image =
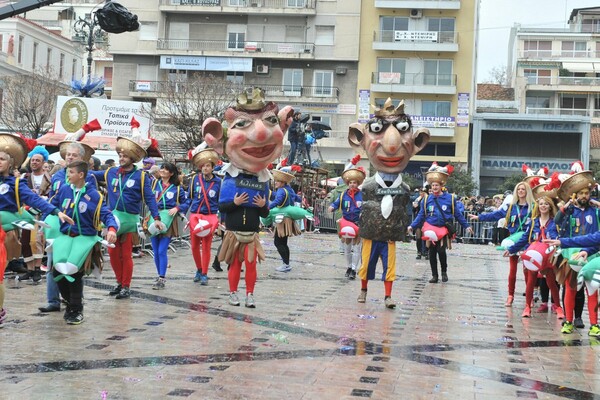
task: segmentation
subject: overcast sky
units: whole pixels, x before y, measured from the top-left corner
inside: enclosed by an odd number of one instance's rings
[[[488,80],[490,70],[494,67],[505,66],[507,62],[508,44],[510,29],[515,22],[520,23],[522,27],[567,28],[566,23],[573,8],[580,8],[600,6],[600,0],[481,0],[478,71],[477,80],[481,82]]]

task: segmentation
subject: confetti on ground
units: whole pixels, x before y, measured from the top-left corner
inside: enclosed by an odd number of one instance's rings
[[[367,320],[368,319],[374,319],[377,317],[372,315],[366,315],[360,314],[356,316],[358,317],[358,318]]]

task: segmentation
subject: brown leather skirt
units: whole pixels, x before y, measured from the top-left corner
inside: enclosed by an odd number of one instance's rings
[[[285,217],[281,223],[274,224],[274,233],[276,232],[279,237],[287,237],[301,235],[301,231],[295,221],[288,217]]]

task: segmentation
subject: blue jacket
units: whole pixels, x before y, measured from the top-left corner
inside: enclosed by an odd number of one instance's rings
[[[342,195],[334,200],[331,206],[334,210],[339,209],[341,204],[341,209],[343,217],[347,220],[351,222],[357,223],[359,219],[362,203],[362,192],[358,191],[354,194],[354,199],[348,194],[348,190],[345,190]]]
[[[561,246],[563,238],[569,238],[574,239],[585,236],[589,237],[600,231],[599,226],[599,210],[594,207],[587,207],[584,209],[571,205],[563,212],[559,211],[555,219],[556,223],[562,227],[561,233]],[[584,240],[566,240],[563,247],[580,247],[575,243],[591,243],[583,246],[582,251],[586,251],[590,255],[597,252],[600,245],[600,241],[590,241],[589,238]]]
[[[542,231],[539,218],[534,218],[531,223],[529,223],[524,231],[526,232],[516,243],[508,248],[509,253],[514,254],[520,250],[525,248],[527,245],[536,241],[540,241],[545,238],[546,239],[554,239],[558,238],[558,232],[557,227],[553,219],[550,219],[544,229],[544,236],[542,239],[541,231]]]
[[[202,174],[195,174],[192,178],[189,184],[189,191],[188,195],[191,202],[189,208],[191,213],[202,214],[206,215],[211,214],[217,214],[218,210],[218,203],[221,186],[221,179],[215,175],[209,182],[205,180]]]
[[[282,207],[294,205],[295,202],[301,202],[301,197],[297,195],[293,189],[287,184],[282,188],[278,188],[273,196],[273,200],[269,202],[268,208],[272,209],[276,207]]]
[[[185,190],[179,185],[169,185],[166,191],[163,191],[162,180],[154,180],[152,183],[152,188],[157,204],[158,210],[169,210],[175,207],[177,207],[181,213],[186,214],[190,203]]]
[[[51,186],[48,197],[50,198],[55,195],[55,194],[59,189],[62,185],[69,183],[66,175],[66,168],[63,168],[55,173],[52,177]],[[97,190],[97,180],[92,171],[89,171],[86,177],[86,181],[87,187]]]
[[[458,198],[446,192],[444,192],[437,197],[431,193],[421,201],[421,206],[416,218],[410,226],[413,229],[420,226],[425,222],[429,223],[431,225],[441,227],[445,225],[444,218],[449,222],[455,218],[463,228],[467,229],[469,225],[463,214],[460,211]],[[440,206],[438,207],[434,199],[436,199]],[[454,198],[454,206],[451,204]],[[454,208],[454,214],[451,212]]]
[[[107,204],[109,209],[116,210],[133,214],[141,214],[144,200],[148,207],[153,218],[159,219],[157,204],[152,191],[150,175],[134,167],[134,169],[120,174],[120,167],[113,167],[103,171],[92,171],[92,173],[100,182],[106,182],[108,194],[108,199]]]
[[[117,224],[111,212],[103,203],[103,198],[98,191],[86,185],[81,190],[83,191],[76,202],[77,195],[72,185],[61,185],[58,191],[51,201],[52,205],[58,208],[74,220],[76,224],[61,223],[60,229],[62,233],[89,236],[96,236],[98,233],[100,221],[108,228],[112,228],[116,232],[118,228]]]
[[[0,211],[17,212],[20,206],[27,205],[38,209],[44,214],[57,214],[59,210],[55,207],[51,205],[45,200],[36,194],[28,187],[26,179],[19,179],[18,184],[19,205],[17,203],[17,195],[16,190],[17,179],[12,175],[5,177],[0,177],[0,206]]]
[[[490,213],[484,213],[479,215],[479,221],[485,222],[488,221],[495,222],[506,217],[510,210],[510,213],[506,227],[509,231],[512,234],[518,231],[524,231],[527,226],[531,223],[531,214],[534,208],[527,204],[523,205],[513,204],[504,204],[502,208]]]

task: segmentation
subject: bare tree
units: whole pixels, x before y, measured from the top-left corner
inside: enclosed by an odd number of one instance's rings
[[[67,94],[68,86],[58,80],[57,75],[50,70],[39,69],[34,72],[0,78],[2,97],[2,108],[0,114],[0,123],[8,130],[22,133],[27,136],[36,139],[47,131],[47,123],[53,121],[56,107],[57,96]]]
[[[200,76],[185,80],[164,82],[159,89],[159,94],[153,116],[154,122],[169,126],[172,129],[167,129],[163,134],[165,140],[174,146],[185,149],[193,148],[202,142],[201,126],[206,118],[213,117],[220,119],[228,105],[232,103],[236,96],[243,88],[240,84],[212,76]]]
[[[499,84],[505,86],[508,84],[508,74],[507,67],[503,65],[497,66],[490,69],[488,73],[488,80],[484,83],[490,83]]]

